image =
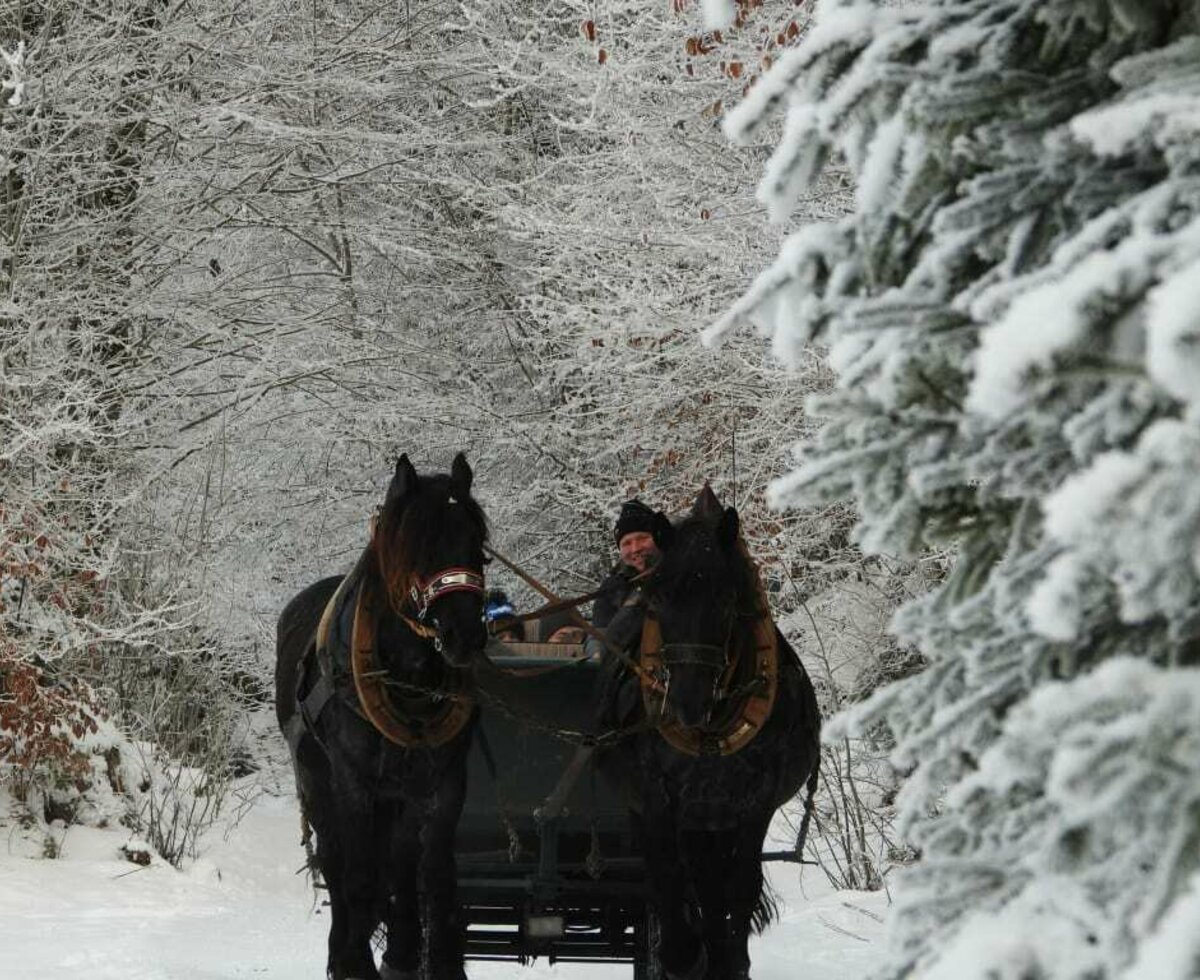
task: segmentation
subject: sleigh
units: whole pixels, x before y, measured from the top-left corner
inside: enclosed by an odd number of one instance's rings
[[[458,893],[467,929],[466,952],[469,959],[522,961],[541,956],[552,962],[622,962],[634,964],[634,976],[648,976],[645,876],[638,843],[632,838],[627,804],[596,774],[590,750],[580,747],[594,727],[590,716],[601,679],[599,665],[585,658],[582,645],[511,642],[488,647],[503,697],[485,700],[469,759],[467,794],[456,837]]]

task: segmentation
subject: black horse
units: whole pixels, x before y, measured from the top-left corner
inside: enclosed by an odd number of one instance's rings
[[[652,948],[650,974],[677,980],[744,980],[749,977],[748,939],[752,928],[760,932],[775,914],[762,874],[762,846],[775,809],[795,796],[807,780],[810,808],[819,760],[819,712],[812,684],[795,654],[771,621],[755,567],[742,544],[737,511],[723,508],[706,485],[689,516],[673,527],[664,517],[654,533],[663,557],[646,582],[649,604],[642,639],[641,663],[646,676],[638,688],[627,673],[616,695],[618,713],[627,725],[633,721],[630,700],[658,728],[629,724],[633,734],[603,751],[598,761],[602,772],[622,790],[632,809],[635,827],[644,845],[651,918],[657,925],[657,950]]]
[[[366,552],[350,576],[323,579],[297,595],[280,615],[277,631],[276,706],[279,725],[289,735],[302,809],[316,833],[315,862],[328,888],[331,908],[327,971],[332,980],[416,980],[464,980],[462,930],[458,918],[453,840],[465,793],[466,762],[475,713],[464,686],[465,669],[487,641],[482,617],[485,517],[470,493],[473,472],[459,453],[449,475],[419,476],[405,455],[400,457]],[[386,921],[387,941],[381,974],[373,960],[372,935]]]

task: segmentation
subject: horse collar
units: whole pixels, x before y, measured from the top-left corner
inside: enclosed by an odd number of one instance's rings
[[[392,701],[386,686],[386,671],[380,667],[375,657],[378,628],[378,616],[373,603],[364,602],[361,589],[355,607],[350,656],[352,677],[362,713],[381,735],[389,741],[404,748],[425,747],[431,748],[446,744],[463,730],[472,715],[475,703],[454,683],[446,693],[439,708],[429,717],[418,720],[402,718]],[[425,638],[437,632],[404,618],[406,623]]]
[[[662,737],[675,749],[688,755],[732,755],[750,743],[769,719],[775,702],[778,686],[778,649],[775,626],[765,603],[760,603],[760,614],[754,624],[754,684],[747,686],[746,694],[722,728],[716,732],[684,727],[676,721],[662,718],[666,697],[665,687],[651,683],[662,675],[664,645],[658,620],[648,614],[643,623],[639,663],[643,669],[640,678],[643,701],[649,717],[660,719],[657,726]],[[740,658],[734,657],[718,683],[721,694],[727,695]]]

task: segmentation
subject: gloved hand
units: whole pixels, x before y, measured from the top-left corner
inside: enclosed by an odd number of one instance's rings
[[[640,588],[635,588],[625,600],[603,631],[610,645],[618,650],[628,652],[640,638],[645,613],[646,601],[644,593]],[[595,637],[589,637],[585,644],[585,651],[590,659],[600,659],[604,656],[605,648]]]

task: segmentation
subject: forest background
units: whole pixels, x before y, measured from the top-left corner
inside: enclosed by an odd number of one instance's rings
[[[849,541],[850,512],[839,503],[781,513],[765,507],[764,488],[809,431],[802,396],[832,383],[819,349],[785,370],[753,336],[705,350],[697,332],[729,305],[779,246],[789,226],[767,226],[752,191],[770,143],[735,149],[718,128],[724,113],[805,30],[811,11],[793,0],[749,0],[732,9],[737,22],[712,31],[691,2],[244,3],[239,0],[10,4],[5,15],[0,211],[0,668],[11,678],[0,721],[8,782],[33,831],[52,820],[107,820],[115,806],[171,860],[183,860],[234,776],[262,761],[276,613],[304,584],[353,564],[397,454],[406,451],[422,470],[443,470],[457,450],[468,453],[497,546],[564,593],[587,591],[610,567],[614,512],[629,495],[678,514],[705,481],[738,508],[787,633],[810,654],[830,711],[909,658],[883,632],[896,601],[920,591],[921,567],[865,558]],[[880,886],[889,844],[870,811],[888,788],[842,787],[823,803],[838,845],[825,863],[845,884]],[[851,202],[850,177],[834,168],[804,200],[793,221],[843,214]],[[132,778],[116,779],[119,742],[130,736],[143,757]],[[850,774],[852,743],[829,749],[829,772]],[[882,774],[874,752],[864,754],[859,777],[875,784]],[[527,609],[535,599],[501,574],[492,577]],[[133,802],[96,801],[116,787]],[[862,789],[872,806],[847,805]]]
[[[9,4],[0,27],[0,283],[0,738],[6,805],[33,839],[53,822],[121,820],[180,863],[240,772],[263,765],[280,741],[265,721],[274,614],[298,586],[351,564],[398,452],[434,470],[465,449],[500,547],[566,593],[595,584],[611,560],[610,524],[620,501],[633,494],[678,513],[706,479],[739,510],[779,619],[815,676],[827,714],[854,705],[829,726],[813,852],[838,884],[879,888],[898,880],[882,977],[969,980],[1193,980],[1200,975],[1200,680],[1200,354],[1200,154],[1200,4],[1193,0],[824,0],[817,6],[780,0],[636,2],[114,2]],[[893,846],[892,811],[911,849]]]

